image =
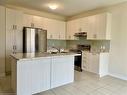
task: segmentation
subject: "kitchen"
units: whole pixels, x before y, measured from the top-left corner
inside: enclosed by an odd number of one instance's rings
[[[37,77],[36,73],[33,73],[33,79],[34,83],[32,87],[23,86],[24,89],[21,89],[22,87],[17,88],[17,95],[21,95],[20,91],[25,95],[30,95],[31,92],[28,94],[25,93],[27,88],[33,89],[32,94],[39,93],[48,90],[46,93],[50,93],[52,95],[61,93],[61,95],[64,93],[68,94],[64,89],[69,87],[61,88],[58,87],[70,83],[81,82],[81,80],[86,80],[86,77],[93,77],[89,79],[93,81],[97,77],[99,79],[108,78],[114,82],[118,80],[117,78],[122,79],[118,81],[123,82],[122,86],[127,83],[122,80],[126,80],[126,57],[125,50],[126,45],[125,41],[126,35],[123,33],[126,29],[126,20],[122,19],[126,17],[125,8],[126,10],[126,3],[120,3],[109,6],[105,8],[94,9],[89,11],[83,12],[73,16],[65,16],[56,14],[58,11],[48,9],[48,12],[38,10],[28,7],[30,8],[24,7],[26,2],[20,2],[24,5],[20,6],[19,2],[9,0],[8,2],[3,3],[0,7],[0,13],[1,11],[0,18],[1,19],[0,26],[0,31],[5,31],[0,34],[1,48],[0,52],[1,56],[0,63],[1,61],[0,72],[0,76],[3,77],[12,75],[13,76],[12,72],[16,66],[11,66],[14,60],[13,59],[19,59],[13,65],[16,63],[18,68],[20,62],[25,61],[24,58],[32,59],[36,64],[35,59],[38,62],[44,62],[48,63],[47,66],[51,68],[47,69],[48,70],[53,69],[49,60],[55,60],[52,62],[57,63],[55,58],[59,56],[61,60],[57,61],[62,63],[55,67],[59,67],[56,71],[56,76],[58,73],[57,79],[51,80],[48,76],[49,83],[47,88],[43,90],[39,88],[40,82],[44,79],[39,79],[39,74]],[[42,28],[43,30],[47,30],[47,47],[48,57],[47,54],[37,54],[31,53],[25,54],[21,53],[23,49],[23,27]],[[28,79],[30,73],[26,74],[24,70],[17,73],[19,79],[17,83],[24,84],[28,85],[21,80]],[[23,68],[30,68],[31,66],[30,72],[35,72],[33,68],[35,64],[30,62],[31,65],[26,66]],[[52,83],[58,79],[59,77],[63,78],[59,80],[57,86],[52,87]],[[83,91],[79,92],[81,95],[85,95],[85,93],[89,94],[89,93],[93,94],[94,91],[88,92],[83,89]],[[37,67],[38,69],[37,73],[42,74],[39,71],[47,73],[39,68],[45,64],[43,64]],[[62,80],[64,78],[62,73],[66,73],[67,81]],[[101,92],[94,89],[96,93],[106,93],[105,91]],[[67,64],[69,66],[65,66],[66,62],[71,63],[71,66]],[[78,85],[80,89],[84,85]],[[55,53],[59,51],[59,50],[64,53]],[[11,87],[16,80],[12,79],[13,81]],[[74,73],[73,65],[75,65],[75,71]],[[79,61],[76,61],[76,58],[79,58]],[[113,81],[114,76],[117,79]],[[35,89],[39,90],[34,93]],[[66,12],[62,14],[70,14]],[[117,92],[111,91],[113,94]],[[14,4],[19,4],[18,7]],[[58,14],[62,13],[60,10]],[[52,73],[51,76],[48,71],[48,73],[52,78]],[[75,91],[78,90],[76,86]],[[49,61],[46,62],[45,58]],[[15,52],[21,52],[16,54]],[[72,61],[66,61],[70,59]],[[111,76],[107,78],[107,75]],[[20,77],[24,75],[26,77]],[[115,86],[111,87],[115,89]],[[42,59],[39,60],[40,56]],[[72,93],[73,91],[68,90]],[[76,69],[78,65],[78,70]],[[67,72],[72,72],[69,74]],[[75,95],[74,93],[70,95]],[[123,64],[121,65],[121,61]],[[60,68],[62,66],[64,68]],[[61,72],[65,70],[67,71]],[[33,6],[36,7],[38,6]],[[118,55],[120,56],[115,56]],[[20,73],[23,72],[25,73]],[[79,80],[78,78],[79,75]],[[29,81],[31,80],[26,80]],[[39,80],[37,81],[34,80]],[[15,95],[15,90],[14,93]],[[127,94],[122,94],[125,95]]]

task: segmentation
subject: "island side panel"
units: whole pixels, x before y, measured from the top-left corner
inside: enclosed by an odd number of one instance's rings
[[[15,58],[11,57],[11,87],[14,93],[15,91],[16,93],[17,88],[16,90],[17,86],[17,60]]]
[[[51,58],[47,57],[43,57],[45,58],[38,58],[27,60],[18,61],[17,64],[17,95],[30,95],[35,94],[40,92],[45,91],[49,89],[50,89],[50,70]]]
[[[52,57],[51,73],[51,88],[59,87],[60,86],[70,83],[74,81],[74,56],[59,56],[57,57]]]
[[[26,60],[25,61],[23,60],[21,61],[17,61],[17,90],[16,94],[19,95],[32,95],[31,91],[32,83],[32,76],[31,78],[32,75],[31,70],[32,72],[31,67],[32,69],[31,63],[34,61],[30,61]]]

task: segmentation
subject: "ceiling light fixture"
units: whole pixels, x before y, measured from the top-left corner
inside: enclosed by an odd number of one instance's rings
[[[59,6],[55,4],[51,4],[50,6],[49,4],[49,8],[53,10],[57,9],[58,7]]]

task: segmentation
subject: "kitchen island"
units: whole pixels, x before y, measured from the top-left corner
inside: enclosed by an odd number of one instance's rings
[[[15,53],[17,54],[12,54],[12,61],[11,65],[12,73],[11,81],[12,85],[11,85],[13,90],[16,92],[16,95],[30,95],[34,94],[51,89],[57,87],[70,83],[74,81],[74,56],[78,55],[79,54],[69,53],[60,53],[56,54],[44,53]]]

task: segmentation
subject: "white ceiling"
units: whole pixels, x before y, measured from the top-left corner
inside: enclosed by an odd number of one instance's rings
[[[115,4],[120,3],[126,1],[127,1],[127,0],[6,0],[6,3],[9,4],[20,6],[28,8],[32,8],[33,9],[51,12],[66,16],[71,16],[85,11],[94,9],[102,7],[104,7]],[[59,8],[55,10],[50,10],[47,5],[48,4],[50,3],[55,3],[59,5]]]

